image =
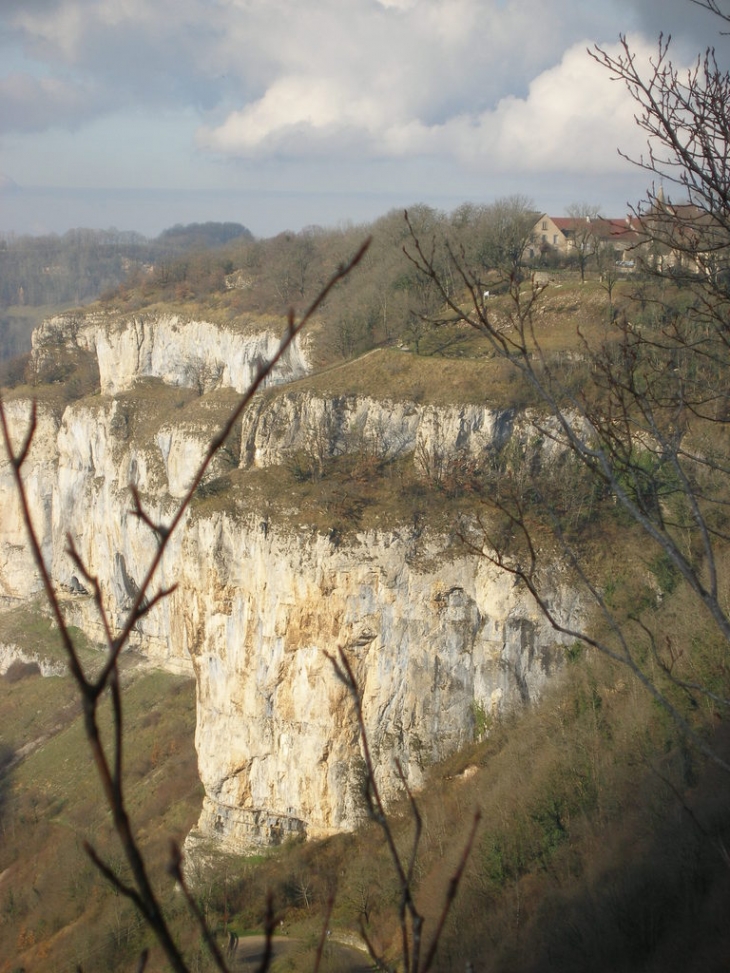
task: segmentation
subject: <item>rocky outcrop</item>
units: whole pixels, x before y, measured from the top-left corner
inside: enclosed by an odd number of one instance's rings
[[[382,793],[390,800],[398,789],[397,759],[411,787],[418,788],[428,765],[472,740],[489,715],[537,698],[560,663],[556,637],[523,590],[488,562],[453,545],[449,537],[411,525],[334,537],[297,524],[297,517],[271,522],[247,500],[245,484],[220,503],[196,502],[190,507],[161,564],[154,585],[176,589],[137,624],[133,641],[155,663],[196,675],[198,712],[196,743],[205,796],[201,820],[189,843],[214,838],[235,851],[297,832],[319,835],[354,827],[361,818],[362,760],[350,702],[327,657],[342,647],[352,660],[362,692],[365,717]],[[152,520],[167,522],[233,400],[224,384],[242,385],[270,345],[215,335],[215,328],[168,319],[103,321],[92,316],[55,318],[35,336],[35,354],[45,355],[55,341],[97,354],[102,393],[67,405],[62,415],[42,410],[25,475],[45,559],[72,620],[92,635],[100,629],[91,597],[83,591],[65,548],[67,531],[100,585],[112,624],[118,625],[143,579],[157,543],[154,533],[133,514],[129,484],[135,486]],[[202,484],[225,483],[227,475],[280,464],[299,450],[330,457],[346,451],[382,450],[387,456],[408,455],[429,476],[429,464],[462,455],[476,459],[504,444],[519,425],[512,414],[478,407],[439,407],[288,389],[260,396]],[[30,598],[38,589],[37,573],[31,568],[7,462],[0,463],[4,515],[0,531],[0,590],[7,604]],[[557,568],[545,587],[554,610],[569,622],[580,608]],[[21,436],[30,403],[19,398],[7,404],[15,436]],[[305,368],[305,358],[296,352],[276,379]]]
[[[248,388],[261,362],[269,360],[278,349],[281,322],[238,321],[236,326],[225,326],[207,321],[184,319],[179,315],[162,312],[121,315],[115,313],[91,312],[83,315],[73,313],[56,316],[45,321],[33,335],[33,353],[38,356],[59,345],[72,346],[96,354],[102,394],[113,395],[130,388],[141,378],[158,378],[168,385],[193,388],[201,393],[223,388],[232,388],[241,393]],[[306,375],[310,369],[303,341],[299,340],[291,345],[268,379],[267,384],[278,384]]]
[[[477,405],[439,406],[389,399],[385,400],[353,395],[326,396],[309,391],[287,390],[261,397],[244,416],[241,435],[241,465],[244,469],[280,465],[298,453],[305,453],[318,462],[349,453],[364,453],[386,461],[409,454],[419,471],[428,476],[437,477],[457,456],[476,463],[490,452],[500,449],[509,439],[515,427],[514,410],[496,410]]]
[[[13,472],[0,443],[0,494],[2,506],[0,525],[0,605],[6,607],[30,597],[41,588],[40,575],[31,554],[19,499],[15,489]],[[24,465],[29,511],[38,532],[44,558],[48,564],[53,556],[52,533],[51,529],[53,494],[57,486],[58,468],[57,436],[61,420],[59,411],[48,408],[39,408],[37,412],[35,433]],[[9,399],[4,404],[10,438],[16,453],[20,450],[28,432],[33,406],[30,399]]]
[[[475,739],[476,724],[522,702],[536,700],[560,662],[554,636],[526,593],[485,561],[450,550],[444,537],[423,535],[411,529],[363,534],[338,547],[319,535],[264,530],[253,521],[242,531],[240,522],[221,516],[189,524],[185,539],[191,550],[210,552],[204,564],[185,557],[186,573],[178,596],[186,601],[185,634],[198,685],[199,717],[196,740],[207,798],[198,831],[214,835],[239,852],[251,840],[272,840],[301,828],[313,836],[355,826],[362,816],[362,768],[351,703],[327,656],[341,647],[349,654],[362,691],[365,717],[381,789],[388,800],[399,790],[395,762],[399,762],[411,787],[420,787],[426,767]],[[555,577],[551,592],[553,607],[568,620],[578,609],[573,594]]]
[[[25,650],[13,643],[0,643],[0,674],[6,674],[14,666],[20,665],[26,667],[34,668],[42,677],[63,676],[68,675],[68,667],[65,662],[50,659],[42,653]]]

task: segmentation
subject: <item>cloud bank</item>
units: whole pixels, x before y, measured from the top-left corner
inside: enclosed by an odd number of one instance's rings
[[[578,0],[380,0],[144,0],[3,0],[0,10],[0,148],[2,168],[21,183],[27,174],[34,185],[224,187],[321,190],[329,186],[387,189],[417,185],[450,192],[504,175],[569,181],[574,173],[607,180],[627,170],[616,149],[638,156],[642,149],[630,97],[586,53],[595,43],[614,51],[621,31],[627,32],[640,59],[649,58],[661,29],[682,28],[676,58],[716,38],[716,24],[687,0],[605,0],[600,5]]]
[[[470,110],[457,104],[452,115],[430,123],[420,110],[419,98],[408,98],[401,92],[388,99],[371,91],[340,77],[315,74],[278,78],[260,98],[229,114],[220,126],[202,128],[198,134],[199,147],[226,155],[248,157],[320,155],[346,153],[375,158],[401,158],[409,155],[451,157],[466,165],[529,171],[616,171],[626,164],[617,155],[617,144],[626,152],[639,154],[641,146],[633,115],[633,105],[621,86],[611,83],[606,72],[587,55],[587,40],[571,47],[556,65],[539,74],[530,84],[525,97],[509,95],[499,99],[493,108]],[[631,39],[637,55],[649,57],[650,49],[639,39]]]
[[[107,113],[142,108],[147,111],[197,106],[201,123],[196,139],[198,149],[238,158],[340,152],[392,158],[433,152],[466,160],[501,160],[514,151],[530,166],[537,162],[523,126],[536,126],[548,141],[563,137],[570,116],[585,108],[587,91],[614,115],[617,98],[601,91],[601,79],[585,55],[586,39],[609,31],[609,20],[575,0],[555,0],[547,14],[542,0],[315,0],[307,5],[288,0],[113,0],[8,0],[1,18],[0,49],[12,43],[23,47],[25,72],[17,69],[0,78],[0,132],[38,131],[51,126],[73,128]]]

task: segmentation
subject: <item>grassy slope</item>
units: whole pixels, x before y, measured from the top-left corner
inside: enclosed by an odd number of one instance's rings
[[[28,667],[15,666],[0,681],[0,761],[4,765],[0,781],[0,969],[74,969],[79,962],[87,969],[113,969],[126,948],[140,947],[146,939],[130,906],[113,893],[87,859],[82,843],[89,840],[113,865],[121,865],[120,849],[114,838],[84,736],[79,703],[68,677],[43,678]],[[130,657],[124,667],[128,808],[167,903],[177,909],[163,867],[170,836],[181,842],[199,811],[201,797],[194,750],[194,687],[192,681],[160,672],[135,670]],[[42,617],[25,616],[25,646],[53,658],[57,655],[52,629]],[[2,639],[20,643],[17,614],[0,627]],[[84,654],[88,665],[94,665],[99,659],[89,647]]]

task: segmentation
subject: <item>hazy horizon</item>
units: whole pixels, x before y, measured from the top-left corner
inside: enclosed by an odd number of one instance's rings
[[[542,195],[523,193],[516,187],[507,187],[503,193],[420,195],[391,192],[322,192],[287,190],[256,190],[32,187],[20,187],[0,193],[0,233],[6,236],[62,234],[74,228],[131,230],[151,238],[175,224],[214,222],[234,222],[243,224],[257,237],[269,237],[285,231],[297,232],[307,226],[314,225],[330,228],[345,225],[369,223],[390,211],[423,203],[448,213],[464,202],[488,203],[502,195],[517,193],[530,199],[538,210],[561,216],[574,197],[547,187]],[[602,185],[603,193],[590,193],[586,186],[587,199],[608,201],[600,207],[606,216],[623,217],[643,196],[641,180],[615,179]]]
[[[559,216],[571,202],[586,202],[615,217],[645,196],[647,176],[620,157],[618,148],[637,159],[647,148],[635,123],[633,98],[588,53],[597,45],[615,55],[625,33],[638,62],[647,72],[661,31],[672,34],[672,61],[681,74],[717,36],[717,20],[686,0],[608,0],[598,5],[575,0],[361,0],[330,2],[187,0],[121,4],[116,0],[3,0],[0,19],[0,232],[22,234],[62,233],[76,227],[132,229],[150,236],[177,222],[237,221],[260,237],[307,226],[367,222],[388,211],[421,202],[449,211],[465,201],[480,203],[516,193],[532,199],[537,208]]]

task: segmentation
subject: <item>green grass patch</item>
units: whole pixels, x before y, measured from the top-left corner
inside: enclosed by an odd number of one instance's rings
[[[111,867],[124,877],[127,869],[101,790],[84,731],[77,693],[71,678],[28,676],[13,683],[0,678],[1,755],[16,760],[0,774],[0,824],[4,838],[0,847],[0,874],[5,870],[6,880],[0,879],[0,964],[22,962],[29,968],[83,968],[126,969],[145,943],[146,935],[132,909],[114,893],[85,855],[83,842],[88,840]],[[163,901],[173,918],[181,908],[165,870],[171,837],[180,843],[198,815],[202,797],[194,750],[195,698],[193,681],[162,672],[131,668],[127,659],[123,675],[125,734],[124,758],[127,808]],[[103,738],[111,737],[108,706],[102,703]]]
[[[58,628],[48,612],[42,609],[38,601],[21,605],[13,609],[0,613],[0,642],[11,645],[16,645],[25,653],[37,655],[55,662],[66,661],[66,652]],[[98,647],[79,629],[72,626],[70,630],[82,662],[93,667],[100,658]]]

